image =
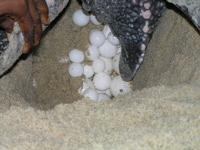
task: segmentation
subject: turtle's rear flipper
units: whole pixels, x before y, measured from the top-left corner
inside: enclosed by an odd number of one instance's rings
[[[130,44],[126,43],[125,45],[122,41],[122,50],[119,64],[119,68],[121,76],[123,80],[128,81],[132,79],[136,73],[142,62],[144,58],[145,53],[144,52],[146,51],[144,51],[146,47],[144,44],[130,42],[129,40]]]
[[[83,0],[83,6],[87,11],[86,7],[91,8],[91,12],[96,16],[99,21],[105,24],[109,25],[113,33],[119,40],[122,47],[122,51],[121,58],[119,66],[120,70],[120,75],[121,73],[123,79],[127,81],[132,79],[139,67],[143,60],[146,48],[148,44],[150,38],[157,24],[165,9],[165,0]],[[86,2],[88,6],[85,6]]]
[[[115,20],[110,25],[111,28],[115,36],[119,38],[121,46],[122,46],[122,51],[119,65],[120,73],[123,79],[123,80],[127,81],[132,80],[138,69],[143,61],[146,49],[150,40],[154,30],[166,7],[165,6],[165,2],[161,0],[140,0],[142,1],[133,0],[133,1],[129,3],[127,2],[125,6],[120,7],[120,13],[115,16]]]

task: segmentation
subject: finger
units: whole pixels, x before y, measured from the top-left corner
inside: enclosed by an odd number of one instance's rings
[[[39,42],[40,36],[41,38],[42,30],[42,24],[40,19],[40,15],[35,5],[32,0],[29,0],[29,5],[30,13],[32,17],[35,24],[35,44],[36,46]]]
[[[24,54],[28,53],[28,52],[30,49],[31,48],[29,44],[25,43],[24,44],[24,45],[22,49],[22,53]]]
[[[14,24],[14,21],[7,17],[5,18],[2,20],[1,19],[0,26],[0,27],[4,29],[7,33],[12,33]]]
[[[46,3],[45,0],[33,0],[37,8],[40,12],[41,18],[42,23],[45,24],[49,24],[50,20],[49,22],[48,12],[48,8]]]
[[[24,36],[25,43],[22,51],[23,53],[27,53],[32,46],[33,48],[35,41],[35,25],[33,20],[32,17],[29,12],[25,15],[25,16],[20,18],[19,20],[19,24],[22,32]]]

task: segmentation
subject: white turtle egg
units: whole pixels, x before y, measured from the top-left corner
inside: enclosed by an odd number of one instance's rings
[[[102,59],[105,63],[105,67],[104,72],[108,74],[111,74],[113,69],[112,64],[112,59],[108,58],[100,57],[100,59]]]
[[[119,53],[113,57],[112,62],[113,70],[118,74],[120,74],[119,69],[119,64],[121,53]]]
[[[106,40],[105,41],[103,45],[99,47],[99,51],[102,56],[106,58],[110,58],[116,55],[117,49],[117,47],[116,46],[111,44]]]
[[[112,94],[110,90],[111,89],[107,89],[105,92],[106,95],[110,97],[112,96]]]
[[[111,100],[110,99],[110,97],[105,94],[98,94],[98,100],[97,101]]]
[[[117,48],[117,53],[121,53],[122,48],[121,45],[118,45]]]
[[[70,64],[68,71],[70,75],[70,76],[74,77],[78,77],[83,75],[83,70],[84,72],[83,66],[79,63],[74,63]]]
[[[100,90],[96,90],[98,94],[104,94],[105,93],[105,89],[104,91]]]
[[[88,48],[88,51],[86,51],[86,55],[88,59],[93,61],[99,57],[99,50],[96,46],[92,45],[91,44]]]
[[[105,62],[104,61],[100,59],[97,59],[93,62],[92,67],[92,68],[95,73],[99,73],[104,71],[105,69]]]
[[[86,65],[84,67],[84,74],[86,78],[89,78],[93,76],[94,74],[94,70],[93,72],[92,66]]]
[[[104,94],[108,96],[109,97],[113,96],[112,95],[109,88],[106,90],[96,90],[98,94]]]
[[[86,79],[83,80],[83,83],[82,87],[79,88],[78,91],[81,95],[83,95],[85,91],[89,88],[91,88],[95,89],[95,88],[92,81],[91,80],[86,78]]]
[[[105,25],[103,31],[102,31],[106,38],[107,38],[108,35],[111,31],[110,27],[107,25]]]
[[[103,72],[96,74],[93,79],[94,85],[97,90],[106,90],[110,87],[111,81],[111,77],[107,74]]]
[[[84,82],[91,88],[95,89],[93,82],[89,79],[85,78],[87,79],[84,79]]]
[[[117,37],[115,36],[110,32],[111,33],[109,33],[107,38],[110,43],[114,45],[118,45],[120,43]]]
[[[90,34],[90,42],[93,46],[94,45],[98,47],[101,46],[104,42],[105,41],[105,37],[103,33],[99,30],[95,29],[96,30],[92,30]]]
[[[132,91],[131,87],[129,83],[130,82],[126,82],[122,80],[121,76],[116,76],[112,81],[110,87],[111,92],[114,97],[117,97],[119,95],[123,95]]]
[[[88,88],[84,93],[84,98],[89,98],[90,100],[97,101],[98,99],[98,94],[95,89],[91,88]]]
[[[110,75],[112,80],[113,79],[117,76],[115,75]]]
[[[77,25],[80,26],[84,26],[88,24],[90,19],[90,17],[84,14],[83,10],[81,9],[79,9],[75,11],[72,17],[73,22]]]
[[[96,90],[98,94],[104,94],[108,96],[108,97],[112,97],[112,95],[110,89],[109,88],[106,90]]]
[[[69,54],[69,59],[73,62],[77,62],[78,63],[83,62],[84,58],[84,56],[83,52],[77,49],[74,49],[70,51]]]
[[[101,23],[97,20],[96,15],[95,17],[92,13],[90,16],[90,18],[91,22],[95,25],[100,25]]]

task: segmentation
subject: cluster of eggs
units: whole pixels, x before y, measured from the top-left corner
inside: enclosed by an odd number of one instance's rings
[[[79,93],[88,98],[95,101],[100,101],[114,97],[118,95],[122,95],[131,91],[131,87],[129,82],[123,81],[119,74],[119,62],[121,53],[121,49],[119,41],[112,33],[109,26],[105,25],[103,31],[96,29],[91,31],[89,39],[90,39],[90,43],[85,54],[81,51],[77,49],[74,49],[69,52],[69,58],[71,62],[68,71],[71,77],[79,77],[83,75],[86,77],[83,80],[83,87],[79,88]],[[91,15],[89,16],[85,15],[81,8],[75,11],[72,17],[74,23],[79,26],[85,26],[91,20],[92,23],[96,25],[100,24],[95,17],[96,16]],[[85,58],[90,62],[84,62]]]

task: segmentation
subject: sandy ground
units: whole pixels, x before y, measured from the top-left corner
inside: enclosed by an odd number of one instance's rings
[[[5,149],[34,149],[60,149],[64,150],[77,149],[87,149],[85,150],[96,149],[101,150],[101,149],[130,150],[134,149],[141,150],[173,150],[198,149],[200,146],[200,94],[200,87],[198,86],[180,85],[182,86],[168,87],[155,87],[134,92],[109,102],[97,103],[85,100],[79,101],[72,104],[58,105],[54,109],[47,111],[37,111],[30,107],[26,109],[23,109],[19,107],[11,107],[10,110],[0,114],[0,134],[0,149],[4,150]]]
[[[69,78],[67,71],[68,63],[60,63],[59,60],[68,56],[68,51],[72,48],[80,48],[84,50],[89,40],[85,36],[89,29],[94,28],[91,24],[87,26],[89,28],[77,28],[71,24],[69,14],[79,6],[73,1],[71,9],[67,9],[60,19],[49,31],[43,38],[39,47],[35,52],[34,56],[30,55],[25,59],[20,61],[4,76],[0,80],[0,150],[17,150],[44,149],[72,150],[76,149],[89,150],[117,149],[122,150],[134,149],[141,150],[197,150],[200,146],[200,39],[199,32],[186,20],[178,13],[170,9],[166,12],[150,43],[144,62],[132,82],[134,91],[124,96],[106,102],[96,103],[89,100],[79,98],[75,92],[79,82],[75,84],[75,80]],[[37,86],[33,87],[34,79]],[[72,89],[68,88],[73,85]]]
[[[36,82],[37,86],[35,89],[37,95],[39,99],[40,106],[44,109],[50,109],[54,106],[61,103],[70,103],[83,97],[77,93],[78,89],[82,86],[82,78],[71,78],[68,73],[68,68],[70,63],[68,57],[69,51],[73,49],[78,49],[84,51],[86,51],[89,44],[89,35],[92,29],[103,28],[103,26],[96,26],[91,23],[88,24],[87,27],[80,27],[75,25],[72,21],[72,15],[74,11],[82,7],[75,1],[71,1],[70,5],[64,13],[50,29],[41,42],[41,44],[37,50],[35,50],[35,54],[33,58],[33,77]],[[65,97],[65,99],[62,98]]]

